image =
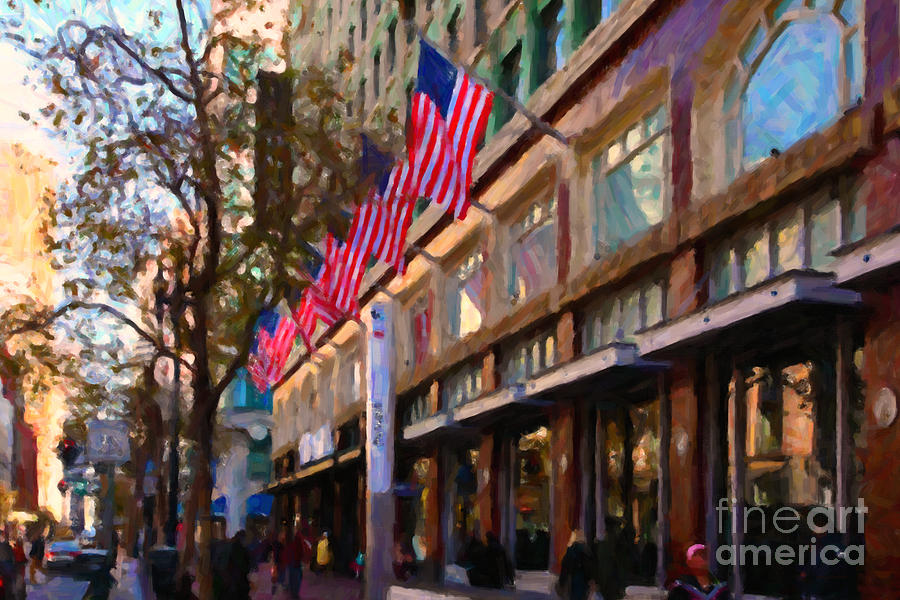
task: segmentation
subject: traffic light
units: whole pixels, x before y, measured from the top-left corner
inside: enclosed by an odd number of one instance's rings
[[[62,479],[58,482],[57,487],[58,489],[61,494],[65,495],[66,492],[68,488],[68,485],[64,479]]]
[[[67,437],[60,441],[57,448],[58,455],[63,464],[64,468],[69,468],[75,465],[75,461],[81,452],[81,448],[77,445],[75,441]]]

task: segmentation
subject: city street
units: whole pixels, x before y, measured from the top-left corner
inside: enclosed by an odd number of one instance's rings
[[[67,575],[59,574],[50,574],[46,577],[38,573],[36,585],[27,584],[27,598],[38,600],[82,600],[89,588],[89,583],[85,581],[79,581]],[[116,583],[109,596],[109,600],[152,600],[153,596],[148,584],[140,576],[140,562],[134,559],[124,558],[120,555],[118,564],[112,571],[112,575]]]

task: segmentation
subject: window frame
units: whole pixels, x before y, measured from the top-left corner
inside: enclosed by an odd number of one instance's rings
[[[788,11],[780,15],[776,15],[778,8],[790,0],[771,0],[761,12],[761,16],[747,28],[746,33],[737,45],[738,53],[724,68],[730,68],[723,87],[719,107],[725,126],[721,129],[723,145],[721,176],[727,185],[745,173],[755,170],[767,157],[763,157],[750,164],[745,164],[744,149],[743,114],[744,97],[748,86],[771,48],[792,24],[808,22],[814,18],[831,18],[840,28],[840,45],[836,73],[838,88],[838,112],[834,116],[834,120],[858,102],[851,97],[853,85],[848,76],[847,49],[854,34],[859,36],[859,50],[863,56],[860,75],[861,99],[865,94],[866,68],[864,55],[865,51],[865,2],[861,2],[856,24],[849,25],[841,14],[844,5],[852,0],[836,0],[829,11],[813,8],[811,0],[804,0],[802,9]],[[746,64],[741,55],[758,32],[764,33],[762,38],[756,45],[755,56]],[[794,142],[792,146],[806,138],[814,132],[810,132]],[[734,128],[734,141],[728,138],[730,128]],[[729,93],[733,86],[737,86],[737,93]],[[777,148],[782,153],[790,148]]]
[[[557,197],[554,189],[547,192],[548,198],[532,202],[525,211],[509,228],[511,234],[509,260],[507,271],[507,291],[511,304],[517,304],[526,299],[527,295],[520,294],[518,283],[518,259],[527,239],[537,234],[542,228],[549,226],[553,228],[554,236],[553,255],[556,263],[553,267],[554,274],[558,274],[558,242]],[[540,211],[540,216],[528,225],[524,224],[534,213],[536,209]],[[553,281],[548,285],[542,281],[542,287],[535,293],[539,293],[553,286]]]
[[[819,272],[828,272],[831,263],[841,254],[865,238],[865,230],[854,230],[854,216],[859,210],[864,221],[866,210],[866,199],[855,195],[853,183],[846,175],[824,185],[802,200],[767,215],[764,220],[742,229],[740,233],[718,241],[707,257],[705,267],[709,280],[707,284],[707,304],[711,305],[735,295],[762,285],[787,272],[798,270],[811,270]],[[820,264],[814,263],[813,245],[816,241],[814,217],[818,210],[825,207],[829,210],[837,209],[837,221],[834,225],[833,247],[824,254],[830,257]],[[766,275],[759,281],[748,284],[745,265],[746,239],[750,231],[759,231],[767,246],[767,255]],[[778,238],[785,224],[795,220],[798,226],[796,253],[800,259],[799,264],[786,266],[781,263],[783,256],[781,252]],[[722,281],[716,278],[716,273],[725,271],[714,267],[724,251],[728,253],[728,270],[730,280],[727,294],[719,295],[717,288]]]
[[[629,125],[620,129],[616,135],[595,146],[589,156],[587,167],[587,185],[592,217],[591,232],[595,260],[614,252],[629,239],[621,238],[614,245],[607,242],[609,229],[602,216],[604,202],[609,201],[606,193],[601,200],[597,191],[601,181],[607,179],[612,172],[625,166],[657,142],[662,139],[662,164],[663,178],[661,193],[662,213],[661,224],[672,213],[672,169],[671,165],[672,143],[671,107],[667,97],[659,101],[648,104],[650,108],[641,110],[634,119],[629,120]],[[648,126],[648,119],[662,113],[664,121],[653,133],[641,132],[642,138],[634,148],[625,152],[614,161],[608,160],[609,150],[616,146],[627,146],[627,136],[638,127],[645,130]],[[634,236],[660,224],[655,222],[646,229],[635,232]]]
[[[482,328],[487,314],[487,310],[482,311],[481,322],[477,328],[462,335],[461,311],[462,307],[462,297],[466,284],[474,277],[479,275],[479,271],[485,267],[486,259],[486,253],[480,245],[476,245],[473,249],[466,253],[463,259],[452,269],[450,277],[450,302],[448,314],[450,321],[450,331],[452,336],[457,339],[463,339]],[[486,298],[487,289],[483,288],[485,296],[481,298],[486,308],[487,296]]]

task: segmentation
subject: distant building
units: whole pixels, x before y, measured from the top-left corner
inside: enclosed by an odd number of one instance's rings
[[[31,297],[42,303],[52,303],[54,294],[53,271],[48,257],[44,251],[41,231],[46,213],[42,195],[52,190],[54,162],[33,154],[19,145],[4,143],[0,145],[0,213],[6,218],[0,230],[0,304],[4,309],[26,297]],[[59,516],[62,511],[62,499],[55,487],[61,473],[53,449],[60,431],[58,418],[62,410],[62,396],[55,391],[49,393],[39,408],[40,416],[25,406],[22,384],[28,373],[27,365],[16,365],[5,359],[2,377],[4,400],[0,401],[0,420],[6,425],[0,441],[0,480],[17,490],[17,504],[21,509],[32,510],[45,505]],[[29,423],[40,423],[36,432]],[[15,351],[14,346],[3,350]]]
[[[242,370],[225,392],[222,405],[219,410],[220,422],[220,438],[223,448],[216,463],[215,486],[213,493],[214,513],[225,518],[227,535],[232,535],[240,529],[247,529],[249,517],[267,524],[271,513],[271,499],[261,497],[260,490],[268,485],[271,479],[272,466],[271,455],[272,443],[271,430],[273,426],[271,392],[261,394],[254,388],[247,373]]]

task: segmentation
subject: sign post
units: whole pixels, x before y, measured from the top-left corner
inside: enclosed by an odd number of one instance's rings
[[[101,529],[98,533],[98,540],[104,548],[114,553],[118,550],[112,547],[114,520],[114,491],[115,467],[130,459],[129,429],[125,421],[105,420],[93,420],[88,423],[87,444],[85,458],[93,464],[100,475],[101,489]]]
[[[395,386],[392,305],[388,302],[379,302],[374,304],[367,317],[368,333],[367,337],[368,357],[367,364],[366,443],[367,492],[366,513],[366,597],[370,600],[382,600],[393,577],[392,558],[395,512],[393,492]]]

